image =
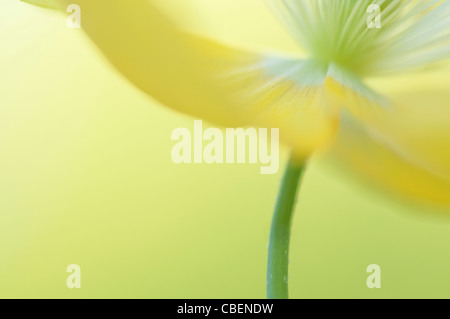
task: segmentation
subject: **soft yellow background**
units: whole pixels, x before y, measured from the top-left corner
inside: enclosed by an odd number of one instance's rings
[[[109,67],[81,31],[66,28],[64,16],[9,0],[0,3],[0,297],[79,298],[107,297],[142,298],[263,298],[265,294],[266,251],[271,215],[281,175],[261,176],[258,165],[174,165],[170,158],[172,129],[193,126],[193,119],[175,113],[159,105],[132,87]],[[405,297],[450,297],[450,221],[446,216],[430,215],[426,209],[407,207],[391,201],[367,189],[342,173],[313,162],[305,178],[293,227],[290,286],[293,298],[338,297],[376,298]],[[220,37],[244,42],[268,27],[266,12],[237,5],[221,3],[210,10],[223,13],[216,20]],[[380,264],[382,271],[382,289],[371,290],[366,287],[366,266],[373,263]],[[66,266],[73,263],[80,264],[82,272],[82,288],[70,290],[66,286]],[[254,39],[262,46],[271,46],[282,39],[284,50],[291,50],[293,44],[277,35],[279,30]],[[228,32],[222,27],[231,14],[234,27]],[[239,26],[246,23],[250,30],[242,32]],[[287,158],[283,150],[282,166]],[[247,12],[254,14],[247,20]]]

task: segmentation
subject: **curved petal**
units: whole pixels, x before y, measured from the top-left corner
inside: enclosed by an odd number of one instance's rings
[[[198,34],[213,38],[222,42],[230,43],[245,47],[251,44],[252,48],[257,48],[263,50],[273,50],[305,55],[304,51],[287,31],[270,9],[264,0],[186,0],[165,0],[155,3],[165,14],[179,25]]]
[[[327,98],[326,90],[323,84],[327,75],[327,69],[315,62],[256,54],[222,45],[205,38],[183,32],[152,5],[156,1],[82,0],[78,2],[82,10],[82,27],[93,41],[113,65],[127,78],[143,91],[173,109],[229,127],[248,125],[280,128],[280,135],[283,141],[295,148],[300,157],[310,153],[316,148],[328,142],[335,133],[337,126],[337,110]],[[31,0],[35,3],[40,0]]]
[[[347,116],[343,122],[337,139],[330,155],[373,183],[386,190],[417,200],[435,204],[450,208],[450,92],[448,82],[448,72],[417,75],[411,79],[395,83],[391,81],[392,87],[385,90],[390,93],[391,99],[389,108],[381,108],[370,114],[360,111],[357,121],[355,116]]]
[[[25,2],[38,6],[51,9],[62,10],[64,9],[64,6],[65,2],[61,0],[20,0],[24,2]]]

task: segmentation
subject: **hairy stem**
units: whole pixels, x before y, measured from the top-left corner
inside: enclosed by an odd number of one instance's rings
[[[272,222],[269,245],[268,255],[267,278],[267,298],[272,299],[288,299],[288,271],[289,257],[290,235],[294,209],[297,194],[301,178],[305,169],[305,163],[300,164],[291,157],[286,169],[281,185]]]

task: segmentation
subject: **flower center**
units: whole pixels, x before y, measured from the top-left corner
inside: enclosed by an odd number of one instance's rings
[[[401,70],[421,65],[445,58],[450,57],[450,1],[442,0],[288,0],[269,0],[288,29],[301,46],[305,49],[316,59],[326,63],[334,63],[351,70],[355,73],[361,75],[369,75]]]

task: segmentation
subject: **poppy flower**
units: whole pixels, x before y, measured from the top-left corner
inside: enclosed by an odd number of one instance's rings
[[[78,0],[82,13],[82,28],[116,69],[140,89],[170,108],[226,127],[251,126],[280,128],[280,140],[292,150],[292,157],[283,182],[273,224],[269,254],[268,289],[269,297],[287,297],[287,258],[290,224],[297,187],[306,160],[316,154],[332,158],[352,169],[360,176],[385,190],[420,201],[446,207],[450,207],[450,112],[449,67],[444,60],[450,57],[450,2],[443,0],[269,0],[269,7],[307,56],[285,55],[233,47],[183,29],[160,8],[157,0]],[[73,1],[59,0],[25,0],[30,3],[64,10]]]

